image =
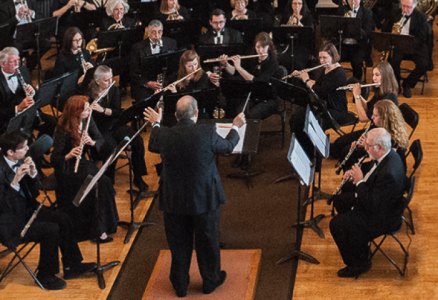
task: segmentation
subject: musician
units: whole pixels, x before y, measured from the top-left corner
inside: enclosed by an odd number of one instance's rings
[[[125,125],[115,128],[111,128],[122,112],[120,92],[117,87],[113,85],[105,96],[97,103],[92,103],[90,107],[93,111],[93,118],[105,141],[102,149],[102,153],[101,157],[108,158],[117,146],[119,142],[123,140],[126,136],[131,137],[136,133],[131,127]],[[134,177],[133,182],[142,192],[148,190],[148,185],[143,181],[142,176],[147,175],[144,144],[142,137],[139,135],[130,143],[132,151],[131,157]],[[106,65],[98,66],[94,74],[94,79],[90,84],[88,93],[91,97],[89,102],[92,102],[100,97],[104,91],[108,89],[112,82],[113,78],[112,70]],[[105,174],[111,179],[114,185],[116,162],[114,162],[108,169]]]
[[[354,39],[348,38],[343,39],[342,44],[341,61],[350,61],[353,71],[353,77],[354,77],[360,80],[363,74],[363,61],[370,57],[371,51],[371,41],[370,43],[371,33],[374,31],[375,27],[373,20],[373,13],[362,5],[360,0],[347,0],[348,5],[344,5],[338,9],[338,14],[342,16],[348,16],[354,18],[359,18],[361,21],[361,31],[360,36]]]
[[[145,109],[145,120],[154,124],[149,143],[149,151],[160,154],[163,161],[163,168],[160,180],[160,198],[159,208],[164,211],[164,221],[166,236],[172,256],[172,263],[169,277],[178,297],[186,297],[189,280],[189,272],[193,248],[195,246],[200,273],[203,280],[203,294],[210,294],[225,281],[226,272],[221,270],[219,239],[219,227],[220,205],[225,203],[225,196],[221,181],[215,162],[215,153],[230,153],[236,145],[239,139],[237,130],[245,124],[245,116],[241,113],[233,121],[233,127],[225,139],[218,135],[214,125],[195,125],[199,114],[196,100],[190,96],[184,96],[177,102],[176,115],[179,125],[168,128],[160,127],[161,113],[157,114],[152,108]]]
[[[230,4],[233,9],[232,11],[226,14],[226,18],[230,20],[241,20],[256,19],[257,17],[256,13],[254,11],[247,9],[248,4],[248,0],[230,0]]]
[[[163,31],[163,26],[161,22],[157,20],[152,20],[148,26],[149,37],[146,39],[135,44],[132,49],[131,54],[131,66],[130,70],[131,84],[131,95],[137,102],[144,100],[162,88],[162,84],[157,81],[157,74],[152,74],[153,72],[148,71],[148,66],[141,65],[143,58],[152,55],[166,52],[177,49],[177,44],[175,40],[167,37],[162,37]]]
[[[261,81],[268,82],[278,68],[277,53],[269,34],[265,32],[260,32],[255,39],[255,49],[258,55],[264,55],[259,57],[258,56],[257,61],[247,61],[245,68],[241,67],[241,59],[239,55],[234,56],[230,58],[233,64],[228,63],[226,54],[221,56],[221,64],[226,72],[231,75],[237,75],[247,81]],[[273,99],[261,99],[259,100],[250,100],[247,105],[249,112],[245,113],[248,119],[266,119],[278,109],[277,102]],[[235,116],[244,108],[244,101],[240,101],[236,99],[227,99],[227,114],[231,117]]]
[[[321,101],[325,103],[327,109],[333,118],[340,124],[344,123],[348,113],[346,94],[345,91],[337,90],[337,88],[346,84],[346,73],[339,63],[340,58],[336,48],[332,43],[327,43],[320,48],[319,55],[319,60],[322,65],[328,63],[328,65],[324,66],[324,73],[315,81],[310,79],[307,70],[298,71],[294,71],[291,75],[302,80],[306,87],[313,90],[318,96]],[[290,117],[290,123],[291,131],[300,134],[302,133],[305,119],[306,108],[301,107]],[[325,130],[330,128],[331,125],[329,121],[323,118],[322,128]],[[321,113],[320,111],[316,110],[316,113]],[[315,109],[311,105],[311,109]]]
[[[391,148],[391,136],[384,128],[378,128],[370,131],[366,137],[365,148],[370,157],[376,164],[367,171],[361,169],[358,165],[354,165],[351,170],[344,174],[344,179],[351,181],[354,185],[354,191],[344,191],[332,201],[338,213],[330,222],[330,231],[338,247],[343,260],[346,266],[338,271],[338,277],[356,277],[368,271],[371,267],[368,242],[373,239],[383,234],[400,227],[405,177],[401,159]]]
[[[178,0],[162,0],[161,3],[159,12],[156,19],[162,22],[168,21],[171,20],[188,20],[189,18],[189,14],[187,8],[179,4]]]
[[[85,77],[84,69],[87,71],[93,68],[93,63],[90,52],[86,49],[83,48],[84,41],[84,37],[81,31],[76,27],[69,27],[64,35],[62,48],[56,59],[54,70],[54,75],[59,76],[65,73],[77,70],[79,70],[79,75],[78,84],[80,84],[84,81]],[[84,65],[82,61],[82,57],[85,62]]]
[[[352,90],[355,100],[357,115],[360,122],[365,123],[371,121],[374,109],[374,105],[379,101],[384,99],[391,100],[398,107],[398,85],[391,66],[387,61],[381,61],[373,69],[373,83],[379,83],[381,85],[373,87],[374,94],[371,100],[367,101],[361,96],[361,85],[358,83],[354,84]],[[348,152],[352,142],[358,140],[360,136],[364,133],[365,129],[363,129],[345,135],[338,138],[331,147],[330,154],[333,158],[342,159]]]
[[[199,40],[199,44],[235,44],[244,43],[240,32],[231,28],[225,28],[226,22],[225,12],[220,9],[214,9],[210,15],[210,21],[209,21],[211,28],[205,33],[200,36]]]
[[[401,9],[398,9],[393,12],[389,20],[382,27],[382,31],[391,32],[394,24],[400,21],[402,17],[402,14],[406,14],[406,21],[402,27],[401,34],[414,36],[414,53],[410,55],[394,51],[393,56],[390,62],[399,85],[401,80],[400,69],[400,65],[402,61],[407,59],[412,60],[415,64],[415,68],[403,82],[403,96],[409,99],[412,95],[411,88],[414,88],[421,77],[426,73],[429,62],[429,49],[427,43],[427,39],[429,31],[429,27],[426,16],[416,8],[419,0],[401,0]]]
[[[83,257],[76,241],[70,219],[67,215],[59,211],[50,210],[47,206],[42,206],[36,218],[30,225],[23,238],[20,235],[25,226],[29,221],[34,211],[38,208],[39,204],[36,200],[39,194],[38,189],[35,184],[35,179],[37,172],[35,165],[31,157],[25,157],[28,150],[27,141],[30,137],[22,132],[15,132],[1,135],[0,140],[1,155],[0,164],[0,242],[10,249],[15,249],[20,243],[35,242],[40,243],[40,252],[37,278],[45,289],[58,290],[66,287],[65,281],[55,276],[59,271],[59,255],[58,246],[61,251],[64,271],[64,280],[72,279],[80,276],[95,269],[96,263],[82,263]]]
[[[381,29],[384,22],[390,18],[391,14],[395,7],[399,8],[398,7],[400,3],[400,0],[377,0],[372,8],[373,15],[373,19],[375,24],[378,29]]]
[[[29,15],[32,19],[36,19],[36,3],[32,0],[28,1],[28,8],[27,8],[17,0],[18,4],[17,5],[15,0],[1,0],[0,3],[2,8],[0,11],[0,24],[4,24],[8,23],[10,26],[10,35],[11,39],[16,30],[16,26],[21,23],[26,22],[26,16]]]
[[[102,30],[109,30],[110,26],[115,24],[119,24],[116,29],[131,28],[135,26],[135,20],[127,16],[126,15],[130,8],[129,4],[122,0],[109,0],[106,5],[105,9],[107,16],[102,21],[101,26]]]
[[[89,150],[90,155],[93,159],[97,158],[105,142],[92,117],[89,123],[88,131],[86,131],[88,118],[91,111],[87,96],[72,96],[67,102],[57,125],[54,137],[54,149],[51,156],[51,162],[55,169],[55,174],[57,185],[55,192],[59,209],[69,215],[73,223],[78,240],[85,240],[99,237],[101,243],[110,242],[114,239],[107,234],[114,234],[117,229],[118,215],[115,200],[115,191],[110,179],[104,175],[98,182],[98,202],[96,206],[96,193],[92,190],[78,208],[72,202],[88,175],[96,175],[98,171],[96,164],[86,159],[85,153]],[[74,172],[78,158],[79,162],[78,171]],[[81,150],[81,144],[85,146]],[[99,207],[98,212],[95,206]]]

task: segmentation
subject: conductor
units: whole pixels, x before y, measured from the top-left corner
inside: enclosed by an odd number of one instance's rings
[[[171,272],[169,278],[178,297],[186,297],[189,280],[189,272],[194,242],[200,274],[203,280],[203,294],[210,294],[225,281],[226,272],[221,270],[219,239],[219,227],[220,205],[225,203],[225,195],[215,161],[215,153],[230,153],[239,141],[238,129],[247,123],[242,112],[233,121],[233,126],[225,139],[216,134],[215,125],[197,125],[198,111],[197,102],[192,96],[183,96],[177,103],[176,111],[177,125],[170,128],[160,126],[161,114],[150,108],[145,110],[145,120],[151,122],[153,127],[149,143],[149,151],[161,154],[163,165],[160,181],[159,196],[160,201],[159,206],[160,210],[164,211],[164,221],[166,236],[172,256]]]

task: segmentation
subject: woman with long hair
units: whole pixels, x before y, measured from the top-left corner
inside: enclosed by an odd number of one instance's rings
[[[87,96],[72,96],[66,103],[62,114],[58,122],[55,132],[53,145],[54,149],[51,156],[51,162],[55,169],[55,175],[57,183],[56,193],[58,208],[69,215],[74,225],[78,240],[85,240],[99,237],[101,242],[109,242],[113,239],[107,235],[117,231],[118,214],[114,196],[115,192],[110,179],[103,175],[98,182],[98,198],[96,204],[96,193],[92,190],[78,208],[72,203],[88,175],[97,175],[98,167],[92,162],[86,159],[85,153],[89,150],[90,156],[97,158],[104,143],[104,140],[91,117],[87,133],[85,131],[91,111]],[[75,165],[79,158],[79,165],[75,173]]]
[[[176,18],[172,20],[187,20],[189,19],[189,15],[188,11],[185,7],[180,5],[178,0],[162,0],[161,2],[160,9],[159,13],[156,18],[162,22],[164,22],[168,20],[169,16],[171,17],[169,18]]]
[[[282,19],[281,17],[280,25],[287,26],[308,26],[313,27],[313,20],[309,9],[308,8],[305,0],[289,0],[286,5],[283,12]]]
[[[230,0],[230,4],[233,9],[232,11],[226,14],[226,15],[227,20],[245,20],[258,18],[255,12],[251,10],[247,9],[248,4],[248,0]]]

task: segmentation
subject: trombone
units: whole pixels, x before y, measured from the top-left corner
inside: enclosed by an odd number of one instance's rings
[[[345,86],[342,86],[337,88],[336,90],[352,90],[353,88],[353,86],[348,86],[349,85]],[[380,86],[381,83],[372,83],[374,84],[369,84],[361,85],[361,88],[376,86]]]
[[[264,56],[268,56],[268,54],[255,54],[257,55],[253,55],[241,56],[240,59],[254,58]],[[209,63],[221,61],[223,59],[217,58],[213,58],[215,59],[209,59],[204,61],[204,63]],[[232,58],[230,57],[225,60],[229,61],[227,60],[232,60]]]
[[[329,63],[324,63],[326,64],[322,64],[318,66],[316,66],[312,68],[308,68],[303,70],[303,71],[310,72],[319,68],[324,67],[327,65],[329,65]],[[282,80],[293,77],[298,76],[298,74],[296,74],[292,73],[292,74],[286,76],[282,78]]]

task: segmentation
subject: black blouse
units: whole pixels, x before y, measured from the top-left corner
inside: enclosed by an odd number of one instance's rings
[[[189,14],[187,8],[183,7],[185,6],[180,6],[180,8],[178,11],[179,15],[181,15],[184,19],[185,20],[189,20]],[[157,17],[156,15],[156,19],[157,19],[162,22],[166,22],[168,17],[169,17],[169,14],[167,14],[161,13],[159,10]],[[184,20],[179,20],[182,21]]]
[[[55,63],[54,72],[54,76],[59,76],[65,73],[79,69],[80,70],[79,75],[79,76],[83,75],[83,70],[82,68],[80,54],[78,53],[67,56],[60,52]],[[92,60],[91,55],[87,49],[82,49],[82,51],[84,58],[86,62],[92,62]]]
[[[339,87],[346,85],[346,75],[345,71],[342,67],[338,67],[325,74],[325,73],[319,78],[316,81],[312,88],[319,97],[319,98],[327,103],[327,108],[336,110],[342,112],[346,112],[348,111],[346,94],[345,90],[335,90]]]
[[[244,14],[248,16],[248,19],[256,19],[257,17],[256,13],[254,11],[247,9],[246,13]],[[226,14],[226,18],[229,22],[231,20],[233,15],[232,16],[232,11]]]
[[[203,72],[202,76],[200,77],[198,81],[194,81],[192,78],[184,88],[179,88],[177,84],[177,89],[178,93],[183,92],[187,92],[197,90],[208,89],[206,88],[214,87],[214,85],[210,82],[207,74],[205,73],[207,72]]]
[[[121,107],[121,100],[119,88],[113,85],[106,96],[99,100],[98,104],[104,108],[108,108],[112,110],[112,115],[108,116],[103,113],[99,112],[93,110],[92,116],[98,128],[102,132],[109,131],[111,127],[115,121],[120,116],[123,111]],[[90,99],[90,104],[96,99]],[[91,92],[88,93],[91,95]]]
[[[313,21],[312,17],[310,13],[305,13],[307,14],[303,14],[303,16],[301,20],[300,21],[303,25],[304,26],[309,26],[313,28]],[[287,24],[291,15],[289,14],[285,15],[283,15],[281,21],[280,20],[280,25]]]
[[[267,58],[260,63],[258,63],[258,59],[254,60],[250,59],[250,62],[246,63],[245,65],[245,69],[249,71],[249,73],[253,75],[254,76],[253,81],[263,81],[267,82],[271,80],[270,79],[274,74],[278,68],[278,63],[277,59],[270,56],[267,57]],[[254,62],[256,62],[255,66]]]
[[[375,93],[373,97],[370,101],[367,102],[367,110],[366,115],[370,121],[373,114],[374,105],[378,102],[378,101],[388,99],[386,100],[391,100],[392,102],[398,106],[398,96],[395,94],[391,92],[380,97]]]

